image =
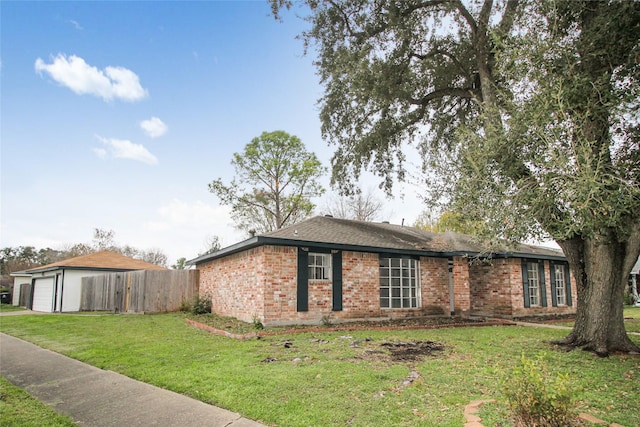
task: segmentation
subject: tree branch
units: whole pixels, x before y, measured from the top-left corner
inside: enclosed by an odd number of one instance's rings
[[[474,38],[478,29],[478,25],[473,17],[460,0],[458,0],[454,3],[456,8],[467,22],[471,30]]]
[[[497,28],[499,36],[503,37],[509,33],[513,27],[515,15],[518,7],[520,3],[520,0],[508,0],[506,6],[504,14]]]
[[[456,56],[445,50],[439,49],[432,49],[428,54],[424,55],[413,52],[409,56],[421,60],[425,60],[430,59],[438,55],[444,56],[448,58],[468,77],[470,77],[470,73],[458,59]]]
[[[426,106],[430,102],[436,99],[440,99],[446,97],[454,97],[466,99],[472,99],[477,97],[480,93],[476,89],[470,88],[445,88],[443,89],[438,89],[431,92],[419,99],[411,98],[410,103],[414,105]]]

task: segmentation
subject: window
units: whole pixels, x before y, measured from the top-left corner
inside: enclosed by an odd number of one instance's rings
[[[331,274],[330,267],[331,269],[331,254],[325,253],[311,253],[311,251],[308,255],[308,265],[309,271],[308,280],[330,280]]]
[[[545,262],[536,260],[523,260],[522,265],[524,307],[546,307],[547,303],[545,279]],[[551,278],[553,284],[553,272],[551,272]],[[555,298],[555,294],[552,292],[552,298]]]
[[[536,306],[540,305],[539,294],[540,296],[540,287],[538,271],[539,271],[538,262],[527,262],[527,285],[530,306]]]
[[[557,305],[566,305],[566,286],[565,273],[564,268],[560,267],[558,268],[554,268],[555,273],[553,278],[555,286],[555,296]]]
[[[380,304],[381,308],[416,308],[421,306],[420,294],[419,263],[417,259],[402,258],[380,257]]]
[[[550,263],[551,290],[552,294],[552,302],[553,306],[572,306],[571,291],[570,270],[567,263],[559,263]]]

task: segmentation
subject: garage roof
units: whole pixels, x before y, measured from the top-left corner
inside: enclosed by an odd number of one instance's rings
[[[100,251],[90,254],[76,257],[27,270],[26,273],[35,273],[59,269],[66,269],[70,268],[85,269],[114,270],[166,270],[166,268],[140,260],[129,257],[110,251]]]

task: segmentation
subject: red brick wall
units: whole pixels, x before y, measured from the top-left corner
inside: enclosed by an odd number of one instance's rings
[[[262,246],[198,265],[200,272],[200,294],[211,294],[213,311],[221,315],[234,317],[250,323],[255,317],[267,325],[306,323],[319,324],[324,318],[337,320],[416,317],[434,315],[448,315],[450,311],[448,262],[446,258],[420,258],[421,307],[414,309],[380,309],[379,284],[379,254],[348,251],[342,252],[343,293],[342,298],[343,306],[341,311],[332,311],[332,281],[309,281],[308,312],[297,312],[297,247]],[[478,315],[508,317],[575,313],[576,299],[575,282],[572,277],[572,307],[552,307],[549,263],[545,262],[547,297],[547,307],[524,308],[521,259],[496,259],[490,264],[474,262],[470,265],[465,258],[455,257],[453,270],[454,306],[456,315]]]
[[[448,259],[444,258],[433,258],[421,257],[420,263],[422,301],[422,312],[426,315],[449,315],[450,310],[449,291]]]
[[[470,315],[471,307],[470,282],[470,275],[469,264],[466,258],[458,257],[454,257],[453,263],[454,304],[455,310],[455,314],[460,316],[467,317]]]
[[[266,248],[262,246],[222,258],[199,264],[197,267],[200,271],[200,296],[210,295],[212,299],[212,311],[223,316],[234,317],[247,322],[251,322],[254,315],[261,318],[265,302],[265,290],[263,286],[265,279],[265,258],[263,254]]]
[[[198,265],[201,279],[200,295],[208,294],[212,295],[212,308],[215,313],[225,316],[231,316],[250,323],[255,317],[266,325],[305,323],[321,323],[324,317],[334,320],[389,318],[402,318],[449,314],[449,281],[447,259],[433,258],[420,258],[421,295],[422,306],[415,309],[380,309],[379,284],[379,254],[348,251],[342,252],[343,293],[342,298],[343,306],[341,311],[332,311],[332,281],[309,281],[309,311],[297,312],[297,247],[263,246]],[[457,311],[468,310],[469,296],[463,294],[468,287],[468,271],[465,261],[454,269]]]
[[[470,279],[471,313],[475,315],[505,317],[511,317],[513,313],[512,300],[512,283],[520,282],[520,296],[522,296],[522,286],[521,261],[517,260],[493,259],[490,264],[482,261],[474,260],[470,263],[469,271]]]
[[[522,278],[522,259],[493,259],[490,264],[478,261],[472,262],[470,266],[471,290],[471,313],[477,315],[503,317],[517,317],[563,315],[575,313],[577,298],[575,280],[571,274],[571,288],[572,306],[566,306],[552,307],[550,265],[548,261],[544,261],[545,279],[545,284],[547,303],[547,307],[524,307],[524,293]]]

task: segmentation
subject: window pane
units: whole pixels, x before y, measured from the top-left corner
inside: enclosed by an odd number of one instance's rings
[[[381,307],[402,308],[411,308],[420,306],[420,299],[419,264],[418,260],[406,258],[380,258],[380,266],[387,265],[392,266],[388,269],[380,268],[380,285]]]
[[[309,253],[308,259],[309,261],[309,280],[325,280],[329,279],[330,275],[330,267],[331,259],[330,254]]]

